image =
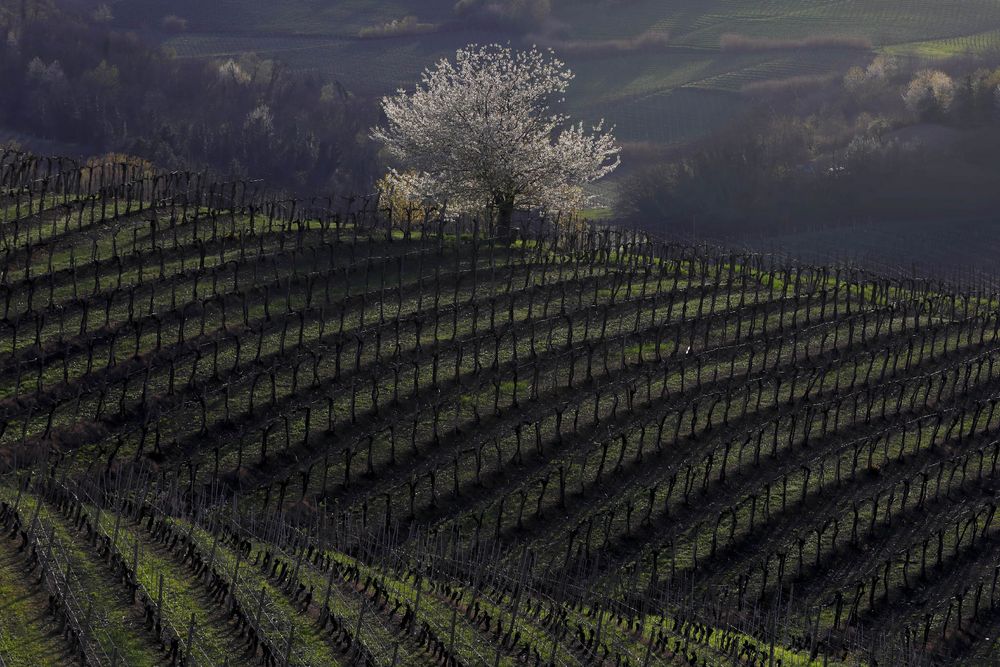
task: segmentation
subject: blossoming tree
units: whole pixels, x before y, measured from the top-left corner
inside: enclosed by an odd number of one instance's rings
[[[392,180],[411,197],[446,203],[451,211],[470,212],[493,206],[501,232],[509,230],[512,214],[517,209],[537,208],[566,212],[583,207],[587,200],[583,186],[610,174],[620,163],[620,151],[611,132],[603,128],[603,121],[587,132],[582,123],[571,124],[568,116],[551,110],[552,105],[560,103],[574,74],[550,52],[543,53],[534,48],[522,52],[498,45],[470,46],[458,51],[453,62],[445,58],[426,71],[412,94],[402,90],[381,100],[387,124],[372,130],[372,137],[381,142],[406,171],[391,171]]]

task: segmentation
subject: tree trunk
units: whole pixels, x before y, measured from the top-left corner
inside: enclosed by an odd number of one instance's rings
[[[497,211],[497,237],[501,239],[509,239],[511,235],[511,227],[514,208],[514,202],[512,197],[506,197],[499,194],[495,200]]]

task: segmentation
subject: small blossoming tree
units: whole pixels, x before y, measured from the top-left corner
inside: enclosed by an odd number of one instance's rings
[[[568,116],[552,111],[551,106],[561,102],[574,74],[550,52],[543,53],[535,49],[518,52],[499,45],[470,46],[458,51],[453,62],[445,58],[426,71],[414,92],[399,91],[381,101],[388,124],[373,129],[372,137],[381,142],[407,172],[391,171],[391,179],[414,199],[446,202],[450,211],[473,212],[491,205],[496,212],[500,231],[508,230],[513,212],[518,209],[537,208],[559,211],[577,210],[587,203],[582,186],[610,174],[620,163],[620,151],[611,132],[603,129],[603,121],[588,132],[581,123],[571,125]]]

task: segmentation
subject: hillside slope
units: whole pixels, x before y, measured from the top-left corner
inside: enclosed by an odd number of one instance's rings
[[[996,625],[997,487],[1000,321],[995,294],[842,269],[788,265],[770,258],[667,244],[624,230],[591,228],[569,231],[526,219],[517,238],[493,238],[486,224],[402,215],[391,225],[375,199],[277,201],[242,183],[214,184],[194,174],[151,174],[121,164],[92,168],[8,153],[0,161],[3,263],[0,332],[0,448],[3,539],[0,590],[26,589],[17,622],[0,624],[0,655],[7,659],[7,633],[20,633],[38,665],[53,652],[51,624],[63,631],[68,654],[85,653],[90,663],[160,664],[176,652],[205,665],[240,659],[287,664],[562,664],[766,664],[772,650],[788,665],[824,660],[852,664],[950,664],[987,655]],[[51,607],[27,625],[41,589]]]

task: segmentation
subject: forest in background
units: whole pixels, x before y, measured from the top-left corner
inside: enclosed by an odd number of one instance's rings
[[[301,193],[328,192],[349,193],[366,191],[371,187],[375,156],[366,134],[375,117],[375,102],[357,97],[336,83],[290,69],[279,62],[250,56],[216,61],[180,60],[129,31],[119,31],[108,25],[100,12],[48,0],[4,0],[0,5],[0,29],[7,37],[0,44],[0,127],[17,132],[13,139],[28,144],[39,139],[75,157],[113,153],[136,155],[164,169],[206,170],[227,178],[260,178],[270,186]]]

